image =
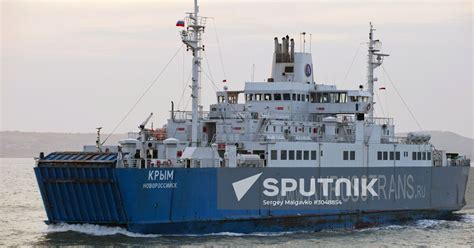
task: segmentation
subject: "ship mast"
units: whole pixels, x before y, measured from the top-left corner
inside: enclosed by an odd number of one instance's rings
[[[187,26],[186,30],[181,31],[182,42],[187,46],[187,50],[191,50],[193,55],[192,64],[192,83],[191,87],[192,91],[191,98],[192,96],[192,115],[191,146],[194,147],[198,146],[198,121],[199,115],[200,93],[200,78],[201,70],[200,72],[201,56],[201,50],[203,50],[203,46],[201,40],[201,35],[204,31],[205,18],[199,16],[199,7],[197,1],[198,0],[194,0],[194,13],[187,13],[186,20]]]
[[[389,56],[388,54],[384,54],[380,53],[381,42],[378,40],[374,40],[373,35],[375,30],[371,22],[368,24],[370,25],[368,49],[368,74],[367,78],[368,82],[368,91],[370,92],[371,96],[369,100],[370,106],[368,113],[368,117],[369,121],[373,122],[374,100],[374,83],[378,80],[374,76],[374,69],[380,66],[383,62],[383,58]]]

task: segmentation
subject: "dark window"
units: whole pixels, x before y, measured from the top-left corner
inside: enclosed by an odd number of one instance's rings
[[[422,160],[422,153],[420,152],[418,152],[417,156],[417,160]]]
[[[380,152],[379,150],[377,153],[377,160],[382,160],[383,159],[382,154],[381,150]]]
[[[280,159],[283,160],[287,160],[287,150],[281,150],[280,153]]]
[[[422,155],[422,160],[426,160],[426,152],[423,152]]]
[[[277,150],[271,150],[271,160],[277,160]]]
[[[416,160],[416,152],[412,152],[412,160]]]
[[[287,101],[291,100],[291,95],[289,94],[283,94],[283,100]]]
[[[400,160],[400,153],[398,150],[395,154],[396,160]]]
[[[316,160],[317,158],[317,151],[311,151],[311,160]]]
[[[355,151],[350,151],[350,160],[355,160]]]
[[[427,160],[431,160],[431,152],[427,152]]]
[[[302,160],[302,151],[301,150],[297,150],[296,153],[296,159],[298,160]]]
[[[286,66],[285,69],[285,73],[293,73],[294,71],[294,67],[292,66]]]
[[[309,151],[304,151],[303,154],[304,160],[309,160]]]
[[[349,158],[349,152],[347,151],[343,151],[343,160],[348,160]]]
[[[296,94],[292,94],[292,100],[295,101],[296,101]]]
[[[290,150],[289,153],[289,160],[294,160],[295,158],[295,151],[294,150]]]
[[[394,160],[394,153],[392,150],[390,153],[390,160]]]
[[[279,101],[283,99],[282,98],[281,94],[274,94],[274,99],[275,101]]]
[[[297,101],[301,101],[301,95],[299,93],[297,96]]]
[[[388,153],[389,152],[385,151],[383,153],[383,160],[388,160]]]
[[[320,155],[322,158],[323,154],[323,150],[320,151]]]

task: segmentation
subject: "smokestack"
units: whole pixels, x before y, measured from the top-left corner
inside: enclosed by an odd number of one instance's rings
[[[293,63],[294,59],[294,51],[295,45],[293,37],[292,39],[291,37],[290,44],[291,42],[290,47],[290,61],[292,61]]]
[[[274,45],[275,53],[276,53],[280,52],[277,50],[279,50],[279,46],[278,39],[276,36],[274,39]]]
[[[284,55],[285,56],[288,52],[288,45],[287,40],[284,36],[282,39],[282,50],[283,48],[282,52]]]

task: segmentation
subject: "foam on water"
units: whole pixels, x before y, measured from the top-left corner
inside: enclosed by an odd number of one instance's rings
[[[64,223],[62,224],[49,225],[45,231],[45,232],[49,233],[76,232],[94,236],[103,236],[124,235],[129,237],[150,238],[160,237],[167,236],[184,236],[189,237],[212,236],[227,236],[231,237],[248,236],[260,236],[264,237],[269,236],[280,236],[294,234],[297,232],[265,232],[245,233],[225,232],[205,234],[200,234],[166,235],[144,234],[136,233],[128,231],[124,228],[120,227],[111,227],[89,224],[66,224]],[[297,233],[303,233],[302,231]]]
[[[48,225],[46,232],[50,233],[67,232],[71,231],[95,236],[106,236],[119,235],[123,235],[131,237],[145,237],[149,238],[158,237],[161,235],[143,234],[130,232],[123,228],[119,227],[112,227],[102,226],[90,224],[58,224],[54,225]]]
[[[441,220],[425,219],[420,219],[422,220],[417,220],[415,223],[415,227],[424,229],[433,228],[434,228],[446,222],[445,220]]]
[[[406,228],[406,226],[398,225],[389,225],[385,226],[380,226],[364,228],[360,229],[357,229],[354,231],[359,232],[370,232],[374,231],[389,230],[397,230]]]
[[[228,236],[232,237],[249,236],[259,236],[263,237],[280,236],[295,234],[304,233],[309,233],[306,231],[296,231],[294,232],[261,232],[245,233],[225,232],[216,233],[204,234],[196,234],[176,235],[169,235],[172,236],[187,236],[191,237],[204,236]]]
[[[463,216],[462,214],[461,221],[463,222],[470,223],[474,223],[474,214],[464,214]]]

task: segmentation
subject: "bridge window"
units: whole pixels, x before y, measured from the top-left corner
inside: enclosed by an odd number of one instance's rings
[[[304,160],[309,160],[309,151],[305,150],[303,153],[303,156]]]
[[[238,102],[238,95],[234,95],[236,94],[232,95],[229,95],[229,103],[232,104],[237,104]]]
[[[283,160],[287,160],[287,150],[281,150],[280,155],[280,159]]]
[[[253,101],[253,94],[246,94],[246,100],[249,101]]]
[[[297,101],[301,101],[301,95],[299,94],[297,94]]]
[[[389,152],[385,151],[383,153],[383,160],[388,160],[388,153]]]
[[[281,101],[282,99],[282,98],[281,94],[274,94],[274,100],[277,101]]]
[[[422,154],[423,153],[419,152],[417,154],[417,160],[422,160]]]
[[[329,103],[330,101],[329,94],[327,93],[323,93],[321,97],[321,102],[324,103]]]
[[[289,160],[294,160],[295,158],[295,151],[294,150],[290,150],[289,153]]]
[[[390,153],[390,160],[394,160],[394,153],[392,150]]]
[[[292,100],[295,101],[296,101],[296,94],[292,94]]]
[[[400,160],[400,153],[398,150],[395,154],[396,160]]]
[[[313,150],[312,152],[311,150],[311,160],[316,160],[317,158],[317,151]]]
[[[291,99],[291,94],[283,94],[283,100],[288,101],[292,100]]]
[[[382,160],[383,158],[382,152],[380,151],[378,151],[377,154],[377,160]]]
[[[262,101],[262,94],[255,94],[255,100],[258,101]]]
[[[345,93],[339,93],[339,103],[346,103],[347,101],[347,94]]]
[[[271,101],[272,99],[271,95],[272,96],[271,94],[264,94],[264,100],[267,101]]]
[[[431,160],[431,152],[427,152],[427,160]]]
[[[297,150],[296,153],[296,159],[298,160],[302,160],[302,151],[301,150]]]
[[[416,152],[412,152],[412,160],[417,160],[417,157]]]
[[[343,151],[343,160],[355,160],[355,151]]]
[[[423,152],[422,155],[422,160],[426,160],[426,152]]]
[[[355,160],[355,151],[350,151],[350,160]]]
[[[218,103],[222,103],[225,102],[225,96],[218,96]]]
[[[278,154],[277,155],[277,150],[271,150],[271,160],[277,160]]]

